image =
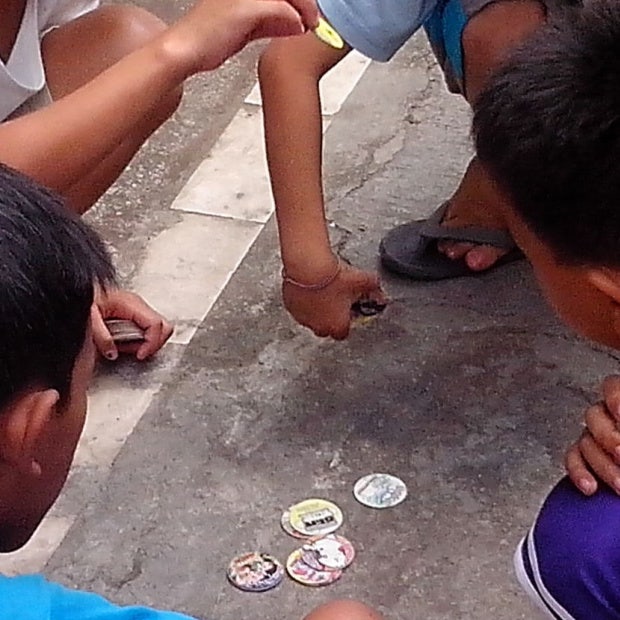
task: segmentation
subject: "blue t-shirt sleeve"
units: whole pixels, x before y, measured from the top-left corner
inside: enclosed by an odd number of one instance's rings
[[[327,20],[350,46],[372,59],[380,61],[388,61],[424,23],[440,0],[317,0],[321,11]]]
[[[0,620],[72,620],[195,620],[186,615],[136,606],[128,607],[117,606],[99,595],[77,590],[72,590],[47,581],[43,577],[34,575],[22,577],[0,577]]]

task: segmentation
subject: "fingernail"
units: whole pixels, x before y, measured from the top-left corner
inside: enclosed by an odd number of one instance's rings
[[[582,491],[583,492],[587,494],[591,494],[595,489],[595,484],[591,480],[583,478],[585,479],[579,479],[578,485],[579,487]]]
[[[109,351],[105,353],[105,357],[109,360],[111,361],[115,361],[118,357],[118,352],[115,350],[111,351]]]

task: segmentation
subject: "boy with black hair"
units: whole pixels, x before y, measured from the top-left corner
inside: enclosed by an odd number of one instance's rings
[[[55,500],[64,485],[84,422],[87,404],[86,393],[95,362],[95,350],[91,334],[91,308],[95,285],[104,287],[113,281],[114,273],[110,259],[100,239],[91,229],[66,209],[58,197],[18,173],[0,165],[0,378],[0,552],[10,552],[25,544]],[[47,582],[42,576],[0,577],[0,619],[7,620],[22,618],[25,610],[31,620],[191,620],[185,615],[137,607],[121,608],[94,594],[72,590]],[[306,620],[381,620],[377,613],[362,604],[351,601],[339,601],[317,608]]]
[[[553,20],[512,55],[511,59],[490,81],[476,103],[473,128],[478,156],[491,171],[504,198],[498,205],[511,233],[530,261],[543,291],[560,316],[583,335],[614,348],[620,348],[620,188],[620,73],[617,62],[620,52],[620,6],[612,0],[596,0]],[[580,471],[584,480],[581,489],[588,493],[596,482],[570,460],[570,471]],[[587,459],[593,464],[601,459],[586,447]],[[616,470],[616,488],[620,493],[620,470]],[[606,475],[606,481],[613,485],[611,477]]]
[[[620,5],[612,0],[594,0],[553,19],[518,50],[488,84],[475,104],[474,133],[478,157],[491,172],[504,198],[498,205],[512,235],[531,263],[541,287],[559,314],[580,333],[612,347],[620,348],[620,67]],[[566,466],[572,483],[567,479],[560,482],[548,496],[534,524],[514,557],[519,580],[547,617],[580,620],[608,620],[620,618],[620,407],[620,377],[608,377],[603,383],[601,401],[587,409],[583,433],[567,453]]]

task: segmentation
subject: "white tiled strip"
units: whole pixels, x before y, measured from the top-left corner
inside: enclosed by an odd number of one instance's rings
[[[145,259],[131,287],[177,325],[172,343],[187,345],[274,211],[263,146],[261,103],[258,85],[254,86],[244,104],[215,145],[211,153],[196,170],[170,207],[183,215],[179,221],[150,241]],[[98,378],[90,393],[88,419],[74,462],[74,474],[82,468],[108,469],[161,386],[156,380],[147,388],[130,388],[119,375]],[[79,515],[62,513],[62,496],[59,503],[45,519],[29,543],[19,551],[0,558],[0,571],[6,575],[41,571]],[[325,131],[332,115],[336,114],[371,62],[352,51],[321,83],[322,109]]]
[[[197,169],[172,205],[172,209],[265,224],[273,212],[266,160],[263,145],[262,115],[260,109],[261,102],[259,88],[256,84],[245,101],[245,106],[240,110],[214,147],[212,153]],[[321,84],[322,114],[327,121],[338,111],[365,71],[370,61],[356,52],[352,52],[324,77]]]
[[[188,344],[199,326],[262,229],[263,225],[252,221],[188,213],[183,213],[179,222],[152,240],[149,246],[146,258],[133,282],[133,288],[142,295],[163,314],[171,319],[176,326],[171,342],[179,344]]]

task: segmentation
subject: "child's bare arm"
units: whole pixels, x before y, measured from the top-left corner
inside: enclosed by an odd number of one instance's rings
[[[187,14],[152,42],[123,59],[83,87],[46,108],[0,125],[0,160],[33,177],[45,185],[64,194],[121,143],[132,127],[153,108],[162,96],[177,87],[190,75],[215,68],[251,40],[259,37],[301,34],[303,30],[316,24],[317,14],[314,0],[237,0],[222,2],[215,0],[199,0]]]
[[[336,50],[318,40],[312,32],[300,37],[272,42],[260,60],[259,71],[264,110],[267,152],[278,222],[282,257],[287,276],[302,284],[315,285],[326,281],[330,284],[321,290],[311,290],[283,282],[284,304],[298,322],[312,329],[316,335],[343,338],[348,335],[351,319],[351,305],[361,297],[383,299],[376,275],[344,265],[332,281],[338,269],[338,260],[331,250],[325,217],[322,184],[322,122],[318,84],[321,77],[347,54],[350,49]]]
[[[324,213],[321,170],[322,130],[321,108],[318,85],[320,78],[348,53],[349,49],[337,50],[320,41],[312,32],[302,37],[273,41],[260,59],[259,73],[264,109],[266,143],[272,187],[276,203],[283,262],[289,275],[301,281],[316,282],[333,272],[335,260],[330,247]]]

